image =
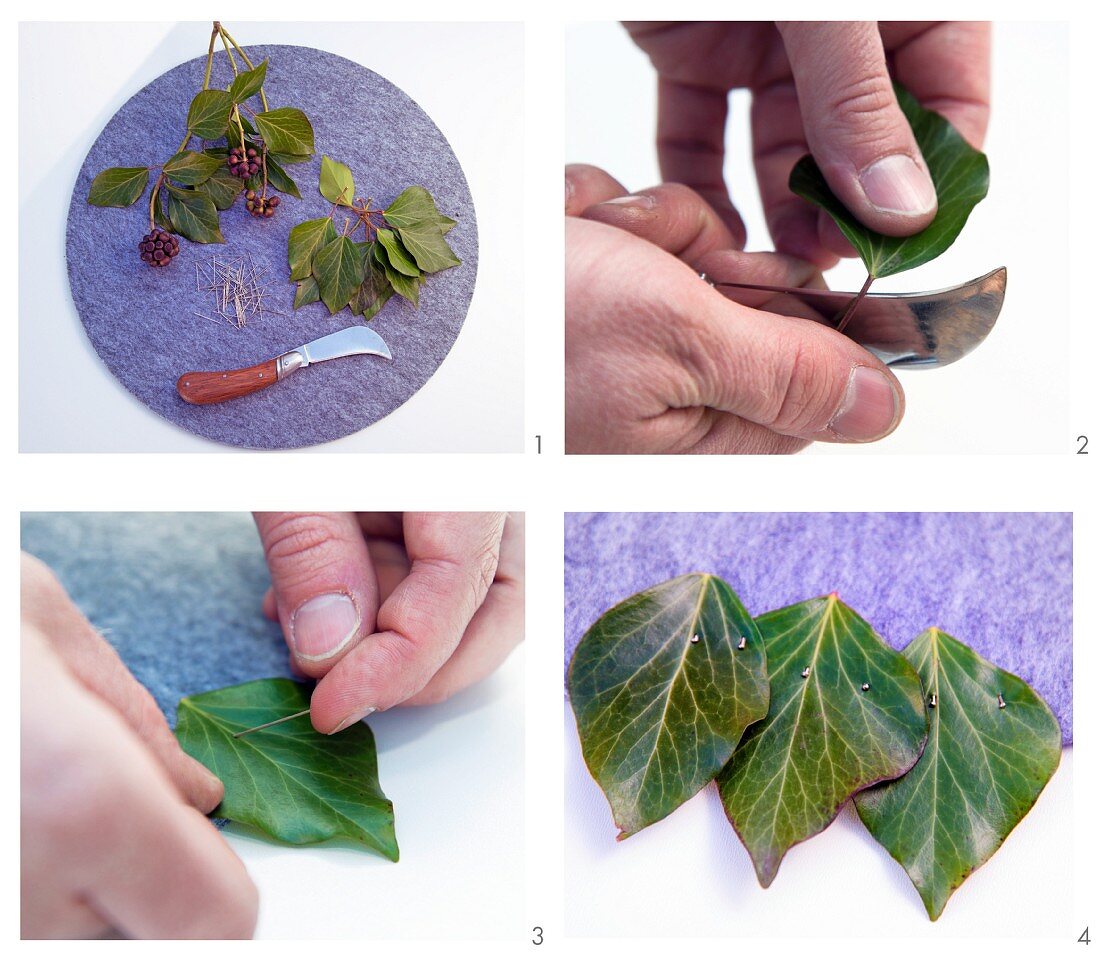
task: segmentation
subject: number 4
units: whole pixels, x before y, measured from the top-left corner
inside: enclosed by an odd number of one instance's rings
[[[1089,929],[1086,927],[1082,934],[1080,936],[1077,941],[1079,943],[1084,943],[1087,945],[1091,942],[1089,938]]]

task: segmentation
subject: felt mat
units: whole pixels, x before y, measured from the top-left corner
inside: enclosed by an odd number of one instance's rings
[[[312,161],[287,167],[303,198],[284,195],[274,218],[251,218],[241,199],[220,217],[225,245],[198,245],[181,238],[179,255],[165,268],[151,268],[140,261],[136,247],[148,228],[148,197],[127,209],[97,208],[85,203],[92,178],[105,167],[161,164],[177,150],[191,97],[202,87],[205,55],[172,69],[134,95],[109,122],[89,152],[76,183],[69,211],[66,248],[72,298],[95,350],[120,382],[152,410],[184,429],[222,443],[255,448],[294,448],[336,439],[373,424],[408,400],[437,370],[459,334],[474,291],[478,251],[476,219],[467,180],[445,137],[417,104],[386,79],[349,60],[311,48],[271,44],[246,48],[254,63],[270,59],[265,89],[270,107],[291,106],[303,109],[313,125],[317,153]],[[332,316],[321,302],[293,311],[294,284],[288,282],[287,239],[293,225],[326,215],[332,207],[317,191],[321,155],[348,163],[356,180],[356,194],[387,204],[409,185],[421,184],[432,193],[440,210],[459,221],[446,238],[463,264],[429,276],[421,290],[419,311],[395,295],[370,324],[390,345],[393,363],[374,356],[355,356],[315,365],[249,397],[207,406],[188,405],[176,395],[175,381],[185,371],[233,369],[257,364],[319,337],[364,321],[346,309]],[[286,314],[258,317],[243,328],[198,318],[196,311],[212,317],[213,293],[196,291],[196,264],[206,267],[215,255],[221,260],[249,254],[268,283],[266,303]],[[225,86],[232,76],[224,52],[216,52],[212,85]]]
[[[566,514],[565,533],[565,665],[583,634],[604,611],[628,596],[674,576],[695,571],[713,572],[727,580],[753,615],[835,591],[874,627],[886,642],[899,650],[933,624],[1034,686],[1058,717],[1066,746],[1072,744],[1072,518],[1070,514],[609,514]]]
[[[264,677],[291,676],[280,626],[263,618],[260,603],[270,581],[259,538],[249,515],[214,513],[35,513],[22,516],[22,548],[50,565],[77,606],[116,649],[135,677],[148,688],[173,726],[178,702],[182,696]]]

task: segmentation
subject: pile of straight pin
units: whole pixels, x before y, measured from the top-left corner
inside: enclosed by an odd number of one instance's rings
[[[196,262],[196,292],[213,292],[216,317],[196,311],[195,315],[212,322],[225,322],[239,329],[244,327],[254,315],[262,324],[264,312],[274,315],[287,315],[264,304],[267,285],[254,263],[252,256],[248,254],[234,259],[220,259],[215,255],[209,263],[203,264]]]

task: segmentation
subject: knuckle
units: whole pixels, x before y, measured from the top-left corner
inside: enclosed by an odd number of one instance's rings
[[[861,72],[854,76],[838,80],[836,87],[828,95],[825,106],[828,115],[840,121],[850,133],[857,134],[861,141],[873,142],[885,138],[892,132],[894,125],[894,114],[889,110],[893,103],[893,93],[877,73]]]
[[[297,569],[301,568],[310,569],[325,562],[333,543],[340,540],[330,519],[324,513],[310,514],[303,513],[286,515],[273,520],[265,530],[263,542],[266,556],[271,565]]]
[[[801,343],[796,343],[792,348],[787,366],[777,374],[773,395],[773,411],[769,426],[780,433],[809,429],[820,429],[826,424],[831,413],[832,385],[830,366],[824,356]]]

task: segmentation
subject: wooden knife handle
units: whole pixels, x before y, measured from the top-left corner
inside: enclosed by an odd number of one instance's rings
[[[211,404],[245,396],[276,382],[278,377],[277,359],[272,359],[255,366],[236,370],[217,372],[189,372],[182,375],[177,382],[177,390],[182,399],[191,404]]]

